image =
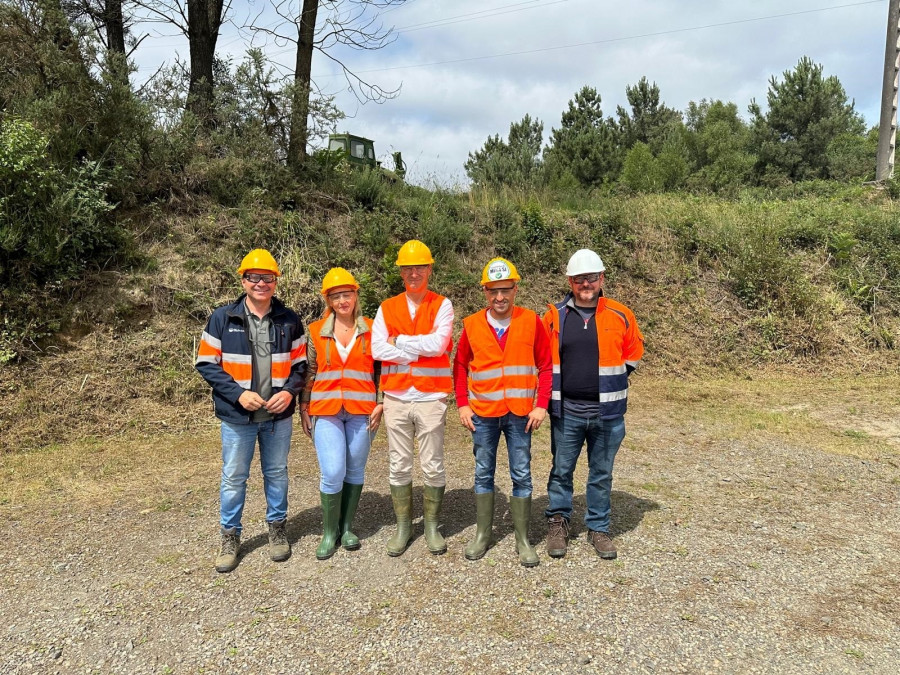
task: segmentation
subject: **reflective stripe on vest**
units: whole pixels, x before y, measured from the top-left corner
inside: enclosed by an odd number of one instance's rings
[[[372,357],[370,341],[358,335],[345,363],[337,356],[333,358],[329,355],[338,353],[333,346],[334,337],[322,337],[321,332],[327,318],[313,323],[309,327],[309,338],[313,343],[316,353],[316,372],[310,397],[309,414],[315,416],[329,416],[338,414],[342,407],[350,414],[369,415],[376,405],[376,391],[374,379],[374,361]],[[365,319],[366,323],[371,331],[371,320]]]
[[[505,348],[501,349],[494,331],[487,320],[487,309],[465,318],[464,323],[465,332],[472,349],[472,358],[468,366],[469,405],[479,417],[499,417],[510,412],[519,416],[527,416],[533,409],[538,380],[534,356],[536,314],[524,308],[514,307]]]
[[[381,374],[381,386],[384,391],[405,391],[413,387],[422,393],[450,393],[452,389],[452,370],[449,355],[453,346],[452,338],[446,352],[434,357],[421,356],[415,361],[409,364],[398,364],[383,362]],[[384,301],[381,306],[383,316],[389,337],[400,335],[426,335],[432,332],[437,314],[445,297],[428,290],[413,319],[410,315],[405,292]]]

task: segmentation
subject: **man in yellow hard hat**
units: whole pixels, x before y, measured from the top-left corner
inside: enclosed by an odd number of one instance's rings
[[[255,249],[245,256],[238,270],[244,293],[234,302],[217,308],[211,316],[202,335],[195,367],[211,386],[216,416],[221,420],[222,456],[223,463],[220,490],[221,551],[214,564],[218,572],[230,572],[237,566],[242,528],[241,521],[251,461],[258,441],[266,502],[271,560],[278,562],[287,560],[291,553],[286,531],[288,483],[287,460],[291,439],[295,398],[303,388],[306,368],[306,337],[299,317],[274,296],[280,271],[272,255],[264,249]]]
[[[438,529],[440,511],[446,483],[443,445],[447,408],[446,399],[452,389],[450,354],[452,348],[453,308],[450,300],[428,289],[428,284],[434,260],[428,247],[422,241],[410,240],[401,247],[396,260],[406,291],[381,303],[373,323],[372,334],[373,357],[382,362],[381,387],[384,394],[384,422],[387,434],[390,460],[389,482],[398,528],[386,547],[390,556],[399,556],[407,549],[411,532],[413,452],[417,440],[423,477],[425,540],[430,553],[439,554],[446,552],[446,544]]]
[[[502,432],[506,440],[510,474],[513,485],[509,505],[514,527],[516,546],[521,565],[531,568],[539,564],[538,556],[528,540],[532,490],[531,461],[531,435],[544,421],[551,394],[552,364],[549,337],[541,319],[534,311],[514,305],[520,277],[515,265],[507,260],[499,257],[490,260],[484,268],[481,281],[488,307],[465,318],[454,361],[454,376],[457,408],[462,425],[472,432],[475,460],[476,535],[464,552],[468,560],[482,559],[489,547],[494,513],[494,479],[499,441]]]

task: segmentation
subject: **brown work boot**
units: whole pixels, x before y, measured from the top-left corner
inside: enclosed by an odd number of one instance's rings
[[[548,523],[548,532],[546,540],[547,554],[552,557],[557,558],[565,556],[567,550],[568,532],[568,522],[562,515],[556,514],[549,518]]]
[[[215,568],[217,572],[224,573],[230,572],[237,567],[239,561],[238,556],[240,545],[240,535],[236,528],[223,529],[221,531],[221,548],[220,553],[215,562]]]
[[[291,557],[291,547],[286,534],[286,519],[279,521],[273,521],[268,523],[268,533],[270,557],[272,561],[278,562],[282,562]]]
[[[594,549],[600,558],[609,560],[617,558],[617,551],[608,533],[599,531],[590,530],[588,534],[588,540],[593,545]]]

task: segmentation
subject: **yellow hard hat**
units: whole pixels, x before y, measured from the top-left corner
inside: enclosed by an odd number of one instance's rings
[[[329,290],[342,286],[350,286],[358,290],[360,286],[351,273],[345,269],[340,267],[336,267],[329,270],[323,278],[321,292],[325,296]]]
[[[404,266],[434,264],[434,261],[430,249],[423,242],[416,240],[409,240],[399,249],[398,256],[395,264],[398,266]]]
[[[238,275],[242,275],[246,270],[257,269],[273,272],[276,276],[281,276],[278,265],[271,253],[264,249],[254,249],[247,254],[243,259],[237,271]]]
[[[521,279],[514,264],[502,257],[495,257],[489,261],[483,270],[481,282],[482,286],[495,281],[511,280],[517,282]]]

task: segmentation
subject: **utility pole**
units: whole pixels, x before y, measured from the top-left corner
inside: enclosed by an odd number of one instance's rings
[[[900,73],[900,0],[889,0],[887,33],[885,55],[879,137],[876,172],[876,181],[883,181],[892,177],[894,167],[897,125],[898,95],[898,73]]]

